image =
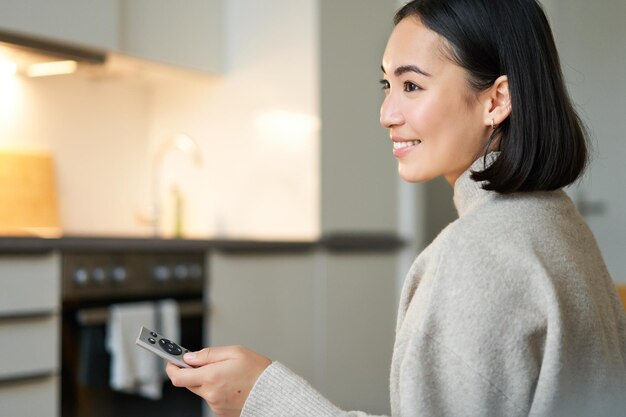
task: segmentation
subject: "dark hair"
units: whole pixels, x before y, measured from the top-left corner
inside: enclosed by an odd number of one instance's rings
[[[472,171],[471,179],[485,182],[482,188],[503,193],[523,191],[552,190],[572,184],[586,168],[588,158],[586,129],[573,107],[565,86],[556,47],[548,21],[537,0],[414,0],[402,7],[394,17],[395,24],[408,17],[415,17],[431,30],[446,38],[449,58],[467,71],[469,84],[474,90],[481,91],[490,87],[499,76],[507,75],[512,108],[511,115],[496,128],[487,142],[485,153],[494,140],[499,140],[500,155],[493,164],[481,171]]]

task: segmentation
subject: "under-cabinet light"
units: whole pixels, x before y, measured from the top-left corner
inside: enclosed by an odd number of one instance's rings
[[[17,70],[17,66],[14,62],[8,61],[0,61],[0,77],[9,77],[15,75]]]
[[[67,60],[65,61],[56,61],[39,63],[33,64],[29,66],[26,72],[29,77],[36,77],[58,75],[66,74],[70,74],[76,71],[77,67],[77,62],[72,60]]]

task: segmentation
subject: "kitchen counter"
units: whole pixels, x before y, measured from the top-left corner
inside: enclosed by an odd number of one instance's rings
[[[315,241],[280,241],[258,240],[216,239],[172,239],[150,238],[102,237],[82,237],[72,236],[56,238],[21,237],[0,237],[0,254],[43,253],[59,250],[64,251],[157,251],[182,252],[204,250],[216,250],[222,252],[236,253],[273,252],[304,252],[320,248],[332,252],[360,252],[369,251],[384,252],[397,250],[405,244],[400,238],[392,234],[370,233],[342,233],[325,236]]]

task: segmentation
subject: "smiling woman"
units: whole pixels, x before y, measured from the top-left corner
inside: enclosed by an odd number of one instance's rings
[[[626,405],[626,318],[594,237],[562,187],[576,181],[587,161],[586,135],[566,92],[551,31],[542,9],[537,0],[414,0],[403,7],[395,16],[395,25],[382,60],[384,98],[379,122],[388,129],[402,180],[420,182],[442,176],[454,187],[454,202],[460,218],[447,226],[416,259],[408,273],[401,295],[390,377],[391,411],[397,417],[445,416],[570,417],[623,415]],[[241,347],[211,348],[184,359],[199,369],[180,369],[169,363],[167,371],[175,385],[188,387],[206,400],[219,417],[242,416],[268,417],[283,416],[366,417],[366,412],[340,410],[283,365]]]

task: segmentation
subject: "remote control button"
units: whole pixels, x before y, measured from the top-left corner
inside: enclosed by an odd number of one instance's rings
[[[148,338],[148,340],[151,344],[155,344],[156,342],[157,341],[153,338]]]
[[[178,356],[182,354],[183,353],[181,348],[176,344],[167,339],[160,339],[159,342],[160,347],[167,352],[172,355]]]
[[[157,333],[156,333],[152,331],[151,333],[150,331],[150,334],[151,336],[156,338],[158,336]]]

